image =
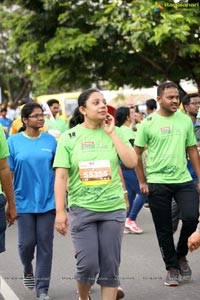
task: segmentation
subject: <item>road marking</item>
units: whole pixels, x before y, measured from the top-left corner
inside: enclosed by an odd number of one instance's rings
[[[0,276],[0,293],[3,297],[6,300],[20,300],[9,286],[3,278],[4,277]]]

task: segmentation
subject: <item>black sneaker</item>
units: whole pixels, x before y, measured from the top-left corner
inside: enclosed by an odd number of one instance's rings
[[[35,286],[35,281],[33,273],[29,273],[31,274],[24,274],[23,279],[23,283],[25,287],[29,289],[33,289]]]
[[[166,286],[177,286],[179,285],[180,277],[180,273],[179,269],[171,268],[167,271],[167,275],[164,283]]]
[[[190,280],[192,275],[192,272],[187,260],[186,257],[182,257],[179,259],[180,273],[181,275],[183,280],[186,281]]]

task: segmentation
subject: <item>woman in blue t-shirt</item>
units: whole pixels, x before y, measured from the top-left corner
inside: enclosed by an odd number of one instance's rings
[[[56,146],[56,141],[54,137],[40,130],[44,125],[44,115],[42,107],[37,103],[32,102],[25,105],[21,112],[21,117],[23,125],[19,133],[9,137],[8,142],[10,152],[9,161],[10,168],[13,173],[14,183],[14,190],[16,202],[18,231],[18,242],[19,254],[23,267],[23,280],[25,287],[32,289],[35,285],[37,299],[42,300],[49,300],[48,291],[49,287],[52,261],[54,224],[55,216],[54,181],[54,173],[52,169],[52,162],[55,154]],[[35,248],[37,248],[36,262],[35,267],[35,276],[33,269],[32,261],[34,257]]]

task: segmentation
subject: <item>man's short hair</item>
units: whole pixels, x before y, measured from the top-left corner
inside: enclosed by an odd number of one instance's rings
[[[165,89],[171,88],[175,88],[178,89],[178,87],[174,82],[170,81],[165,81],[167,82],[164,82],[159,85],[158,84],[157,92],[157,96],[162,96],[163,93]]]
[[[51,99],[47,101],[47,103],[49,107],[53,106],[54,103],[59,104],[59,101],[56,99]]]
[[[196,97],[200,97],[200,94],[196,93],[191,93],[187,94],[183,97],[182,102],[183,107],[185,105],[189,105],[190,101],[191,98]]]

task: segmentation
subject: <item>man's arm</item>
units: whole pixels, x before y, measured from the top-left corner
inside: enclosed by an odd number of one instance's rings
[[[9,226],[13,224],[16,218],[16,209],[14,195],[13,187],[12,182],[12,176],[7,160],[7,158],[2,158],[4,159],[0,159],[0,179],[3,190],[7,199],[6,211],[6,215],[7,221]]]
[[[197,147],[196,145],[188,147],[187,148],[188,154],[192,165],[198,178],[198,191],[200,194],[200,157],[198,152]]]
[[[144,152],[145,148],[146,147],[139,147],[135,145],[134,144],[134,148],[136,153],[138,157],[138,163],[136,167],[135,168],[136,174],[139,182],[141,193],[144,195],[148,195],[149,193],[148,184],[147,186],[146,179],[143,166],[142,157],[142,153]]]

